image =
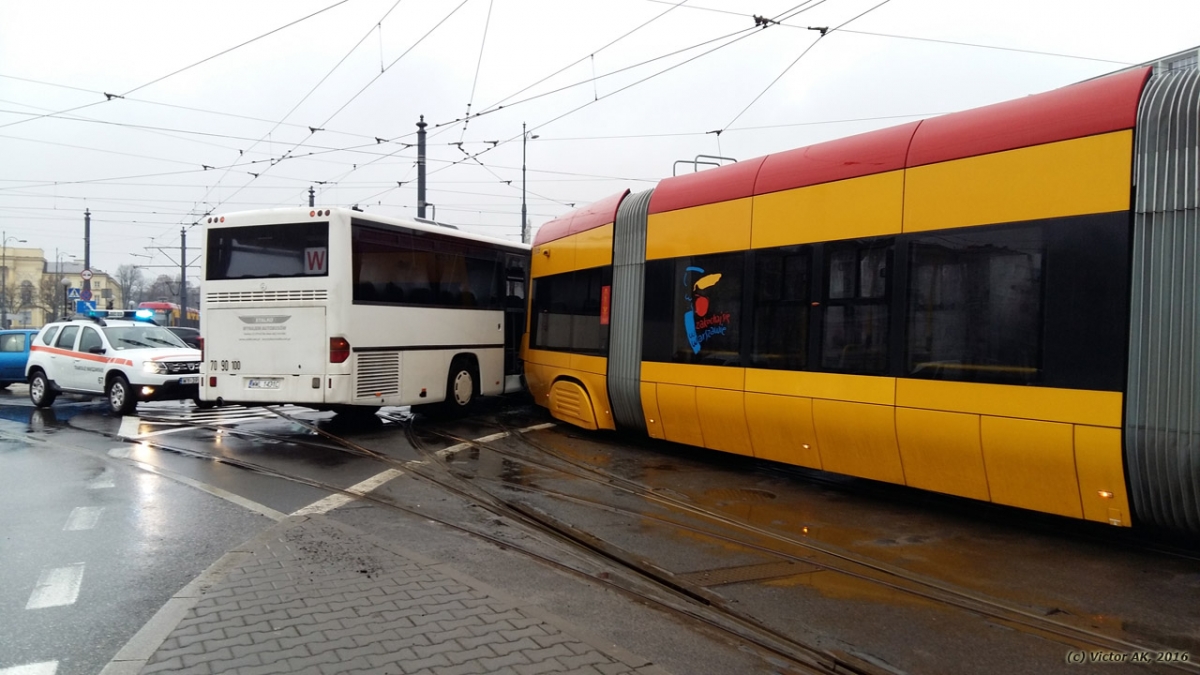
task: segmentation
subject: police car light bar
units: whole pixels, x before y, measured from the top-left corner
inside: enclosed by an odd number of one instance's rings
[[[126,310],[97,310],[90,311],[88,316],[95,318],[135,320],[155,324],[153,318],[154,314],[153,310],[148,309]]]

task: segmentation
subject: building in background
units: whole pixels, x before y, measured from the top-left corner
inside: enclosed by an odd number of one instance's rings
[[[0,314],[4,327],[39,327],[52,320],[74,312],[75,306],[72,289],[78,294],[83,285],[81,263],[63,259],[47,260],[42,248],[4,247],[0,267]],[[96,308],[102,308],[123,308],[120,285],[104,271],[92,269],[91,290]]]

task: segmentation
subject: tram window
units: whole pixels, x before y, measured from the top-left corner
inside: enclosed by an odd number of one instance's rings
[[[821,364],[822,369],[852,373],[881,373],[886,371],[889,315],[888,300],[888,265],[891,245],[866,241],[835,245],[829,253],[827,268],[828,288],[825,306]]]
[[[806,367],[809,313],[809,277],[810,255],[807,247],[756,251],[755,268],[753,333],[751,339],[750,364],[756,367],[798,370]]]
[[[531,347],[536,348],[602,355],[607,353],[608,339],[607,308],[603,306],[610,294],[612,267],[602,267],[539,278],[533,281]]]
[[[943,233],[915,238],[910,245],[910,265],[907,372],[911,377],[1011,384],[1034,384],[1041,380],[1044,240],[1042,227],[1025,227]]]
[[[746,254],[739,252],[652,261],[646,263],[643,341],[643,358],[652,361],[735,366],[741,364],[741,334],[742,278]]]

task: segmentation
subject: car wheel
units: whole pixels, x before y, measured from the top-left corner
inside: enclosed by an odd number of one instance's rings
[[[114,414],[125,415],[133,411],[136,407],[137,402],[136,397],[128,380],[122,375],[117,375],[109,381],[106,393],[110,411]]]
[[[472,406],[476,399],[477,385],[477,376],[473,367],[467,359],[458,358],[453,361],[449,372],[445,403],[446,409],[453,413],[460,414],[467,412]]]
[[[34,405],[40,408],[49,407],[54,401],[57,395],[43,372],[39,371],[34,373],[30,380],[30,398]]]

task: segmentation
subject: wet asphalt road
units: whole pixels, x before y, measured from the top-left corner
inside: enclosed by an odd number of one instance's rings
[[[431,451],[498,431],[497,416],[513,427],[548,421],[539,411],[500,402],[473,420],[421,420],[412,427],[389,421],[348,429],[326,415],[289,407],[284,412],[389,461],[363,456],[303,425],[261,410],[199,411],[182,402],[142,405],[137,418],[113,418],[98,403],[62,400],[49,410],[34,410],[17,387],[0,395],[0,563],[7,582],[0,590],[0,675],[10,668],[57,662],[57,674],[94,673],[179,589],[226,552],[280,518],[405,462],[422,461],[448,477],[555,516],[684,579],[729,578],[707,589],[790,636],[876,664],[887,672],[1090,672],[1064,659],[1073,646],[976,614],[947,607],[812,563],[775,573],[782,558],[819,560],[802,546],[783,546],[772,536],[810,541],[822,548],[942,582],[1101,635],[1200,656],[1200,602],[1200,563],[1154,553],[1069,523],[956,500],[641,439],[555,428],[537,435],[540,451],[592,466],[696,509],[767,532],[750,546],[727,539],[704,518],[630,497],[611,482],[564,475],[520,456],[531,448],[515,437],[492,442],[498,453],[474,448],[432,462]],[[769,662],[711,636],[682,649],[655,628],[664,618],[488,545],[372,502],[354,502],[330,515],[378,537],[396,540],[520,597],[538,598],[547,608],[639,653],[656,654],[660,664],[675,673],[775,672]],[[385,484],[374,494],[435,520],[465,524],[506,537],[511,527],[426,479],[408,475]],[[1144,671],[1120,665],[1104,665],[1104,673]]]
[[[0,493],[4,497],[0,517],[0,563],[5,584],[0,585],[0,668],[57,661],[59,675],[98,673],[125,642],[177,591],[215,560],[270,522],[264,517],[109,456],[107,451],[122,444],[99,436],[66,429],[51,429],[33,435],[54,437],[53,444],[26,436],[28,424],[11,419],[20,415],[6,414],[0,425]]]

